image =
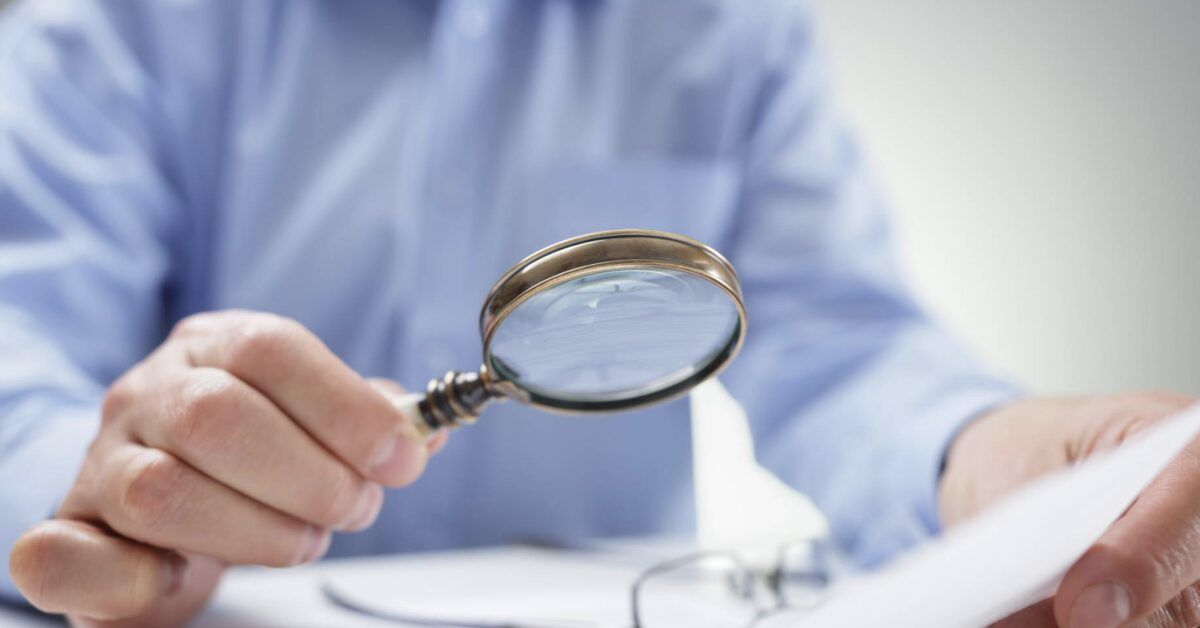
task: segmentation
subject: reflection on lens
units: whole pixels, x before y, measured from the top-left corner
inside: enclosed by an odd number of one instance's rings
[[[636,603],[641,628],[742,628],[750,625],[758,615],[761,603],[754,579],[748,571],[732,558],[716,556],[685,563],[647,577],[638,589]]]
[[[578,278],[541,292],[521,304],[502,321],[490,341],[492,365],[503,377],[541,396],[584,402],[631,398],[676,384],[708,366],[727,346],[738,331],[738,309],[729,295],[712,281],[687,272],[662,269],[639,269],[602,272]]]

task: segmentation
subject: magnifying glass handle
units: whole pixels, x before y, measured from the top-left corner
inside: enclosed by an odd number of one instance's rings
[[[479,373],[450,371],[443,377],[430,380],[425,392],[408,394],[394,401],[397,408],[418,430],[421,435],[428,438],[441,429],[447,429],[474,422],[484,407],[501,396],[488,387]]]

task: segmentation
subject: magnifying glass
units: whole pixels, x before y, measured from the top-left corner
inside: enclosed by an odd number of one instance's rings
[[[519,262],[498,280],[486,297],[478,320],[483,343],[483,364],[477,372],[452,372],[430,381],[425,392],[406,395],[397,405],[424,435],[474,421],[489,402],[512,399],[554,412],[582,415],[641,407],[675,397],[722,370],[737,355],[746,334],[746,314],[735,270],[716,250],[685,236],[653,230],[613,230],[579,236],[542,249]]]

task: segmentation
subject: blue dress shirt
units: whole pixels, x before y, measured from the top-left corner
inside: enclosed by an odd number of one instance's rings
[[[200,1],[58,0],[25,3],[9,11],[0,27],[0,543],[6,554],[19,532],[52,513],[80,466],[106,386],[159,343],[174,321],[194,311],[240,308],[273,311],[299,320],[363,375],[391,377],[413,390],[448,369],[478,367],[477,309],[488,287],[508,265],[543,245],[584,232],[631,226],[692,235],[728,254],[741,275],[750,321],[748,342],[722,380],[749,413],[761,462],[822,507],[843,542],[863,564],[877,563],[937,530],[936,484],[945,447],[964,421],[1015,393],[978,366],[914,304],[899,280],[880,199],[831,99],[806,8],[793,2],[725,0]],[[418,484],[390,494],[378,523],[369,531],[335,538],[332,555],[417,550],[504,542],[513,538],[685,533],[693,527],[690,427],[683,401],[601,420],[557,418],[511,403],[493,407],[476,426],[458,431]]]

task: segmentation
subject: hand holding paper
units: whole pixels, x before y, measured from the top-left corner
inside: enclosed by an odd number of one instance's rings
[[[1064,576],[1053,600],[1021,615],[1017,624],[1025,628],[1113,628],[1154,613],[1164,620],[1154,626],[1199,626],[1197,602],[1180,594],[1200,577],[1200,550],[1194,531],[1200,521],[1195,496],[1200,489],[1200,466],[1195,463],[1200,444],[1185,446],[1185,438],[1180,455],[1163,456],[1156,464],[1166,466],[1158,478],[1141,491],[1135,503]],[[978,501],[995,502],[1004,494],[1004,484],[1023,483],[1046,472],[1076,465],[1162,423],[1195,400],[1180,395],[1143,393],[1091,398],[1030,400],[1013,405],[972,424],[956,442],[945,473],[942,501],[948,523],[958,521],[951,509]],[[968,495],[971,488],[975,489],[974,499],[953,499]]]
[[[1121,402],[1131,398],[1113,398],[1100,415],[1096,406],[1081,405],[1082,414],[1054,412],[1049,415],[1012,408],[1044,428],[1081,437],[1068,442],[1092,447],[1072,450],[1063,441],[1045,440],[1047,451],[1061,445],[1067,466],[1086,456],[1086,462],[1050,475],[1002,501],[998,506],[950,531],[944,539],[917,552],[880,573],[846,585],[815,613],[806,617],[777,617],[768,623],[773,626],[903,627],[976,628],[1003,620],[1016,611],[1037,604],[1001,625],[1028,628],[1095,628],[1124,625],[1124,620],[1090,614],[1071,617],[1072,603],[1088,599],[1083,587],[1096,582],[1119,582],[1130,591],[1127,620],[1158,612],[1169,625],[1196,625],[1185,600],[1170,601],[1200,576],[1200,550],[1193,532],[1200,521],[1200,467],[1195,440],[1200,432],[1200,405],[1163,420],[1150,411],[1121,413]],[[977,437],[993,444],[990,455],[1010,454],[1010,475],[1045,472],[1029,460],[996,447],[997,437],[978,431],[962,435],[968,449],[957,449],[951,456],[977,455],[967,439]],[[979,430],[1003,430],[1016,442],[1032,442],[1010,433],[1022,430],[1015,419],[997,413],[995,422],[977,424]],[[1001,495],[1012,489],[1022,478],[995,484]],[[947,476],[945,491],[955,490],[956,478]],[[1174,401],[1159,397],[1160,408],[1169,408]],[[1057,591],[1056,602],[1039,602]],[[1145,410],[1150,404],[1132,404]],[[1124,442],[1109,452],[1106,447]]]

